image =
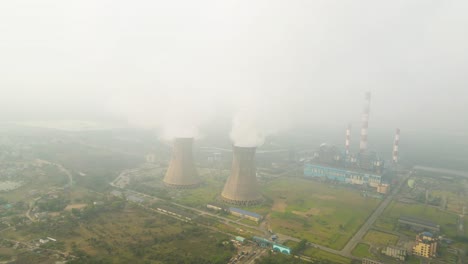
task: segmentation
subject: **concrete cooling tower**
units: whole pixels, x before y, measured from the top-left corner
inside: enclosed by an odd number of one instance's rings
[[[241,147],[233,146],[233,158],[231,174],[227,181],[221,194],[223,200],[228,203],[246,206],[256,204],[261,202],[262,198],[259,192],[259,187],[256,178],[256,170],[254,158],[256,149],[255,147]]]
[[[167,171],[163,181],[167,186],[177,188],[192,188],[197,186],[201,183],[194,165],[192,152],[193,138],[175,138],[173,144],[172,157]]]

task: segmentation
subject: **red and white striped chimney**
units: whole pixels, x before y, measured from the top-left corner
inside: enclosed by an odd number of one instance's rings
[[[400,133],[400,129],[398,128],[397,127],[394,140],[393,151],[393,159],[392,159],[394,164],[398,163],[398,151],[399,145]]]
[[[365,104],[362,116],[362,127],[361,132],[360,151],[361,153],[366,151],[367,150],[368,140],[368,124],[369,120],[370,104],[371,94],[370,92],[366,92],[365,97]]]
[[[351,128],[351,124],[348,124],[348,126],[346,130],[346,136],[345,145],[346,155],[348,156],[350,153],[350,138]]]

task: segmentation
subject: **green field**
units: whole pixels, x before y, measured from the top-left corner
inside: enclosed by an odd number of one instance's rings
[[[374,246],[380,246],[395,245],[398,241],[398,236],[374,230],[370,230],[364,237],[364,241],[373,245]]]
[[[465,236],[468,237],[468,216],[465,216],[464,219],[464,226]]]
[[[310,257],[315,260],[325,260],[332,261],[333,263],[346,264],[350,264],[352,260],[341,256],[330,253],[316,248],[309,248],[304,251],[304,255]]]
[[[357,257],[364,258],[371,257],[374,255],[369,251],[370,247],[369,245],[362,243],[360,243],[353,249],[352,254],[353,255]]]
[[[348,186],[332,185],[310,180],[298,178],[281,178],[271,182],[264,187],[264,194],[272,203],[271,208],[266,208],[270,213],[266,218],[274,232],[285,234],[336,249],[341,249],[367,218],[376,207],[380,201],[376,199],[362,197],[358,191],[350,189]]]
[[[457,228],[457,222],[458,216],[454,214],[439,210],[438,208],[421,204],[407,204],[394,201],[389,205],[381,216],[376,223],[377,226],[387,229],[393,230],[397,227],[398,223],[398,218],[401,216],[409,216],[429,220],[438,224],[441,226],[441,232],[446,235],[453,238],[456,234]]]
[[[228,171],[221,172],[221,175],[215,174],[206,169],[202,170],[199,170],[200,177],[203,181],[203,184],[197,188],[185,190],[173,191],[171,194],[175,195],[175,200],[179,203],[189,206],[196,207],[206,207],[206,204],[215,202],[218,197],[219,197],[224,186],[225,181],[228,176]]]
[[[86,256],[94,258],[99,263],[132,263],[136,259],[142,262],[159,263],[188,263],[192,260],[202,263],[225,263],[234,253],[234,249],[229,245],[223,245],[222,241],[228,241],[230,237],[205,228],[179,221],[162,215],[149,213],[129,205],[122,211],[112,211],[101,213],[90,219],[77,222],[71,219],[67,221],[58,221],[54,223],[54,228],[62,229],[69,226],[69,231],[63,235],[53,234],[56,239],[64,244],[66,250],[77,256]],[[44,228],[36,228],[28,227],[14,232],[7,232],[3,235],[9,238],[24,241],[40,238],[46,236]]]

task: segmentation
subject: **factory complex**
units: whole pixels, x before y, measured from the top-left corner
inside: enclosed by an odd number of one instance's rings
[[[320,178],[340,183],[360,185],[365,185],[376,188],[377,192],[384,194],[388,193],[389,187],[387,177],[388,173],[385,169],[385,161],[381,159],[377,153],[368,149],[368,130],[370,107],[370,92],[365,94],[365,104],[362,116],[362,125],[360,138],[359,153],[350,153],[350,146],[351,124],[346,128],[345,150],[343,151],[335,146],[324,143],[308,158],[304,165],[304,176]],[[392,165],[396,166],[398,162],[398,150],[400,130],[396,130],[392,153]]]

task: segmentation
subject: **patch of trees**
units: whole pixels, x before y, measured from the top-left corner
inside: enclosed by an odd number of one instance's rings
[[[57,250],[65,250],[65,243],[61,241],[50,241],[50,242],[43,244],[39,247],[46,249]]]
[[[291,256],[280,254],[272,254],[270,251],[269,255],[256,260],[255,259],[255,264],[282,264],[286,263],[297,264],[304,264],[308,262],[306,262],[298,258],[293,257],[295,256]]]
[[[307,246],[308,241],[305,239],[301,240],[292,250],[292,253],[295,255],[299,255],[303,253]]]
[[[44,222],[33,222],[28,226],[24,227],[28,232],[40,234],[44,236],[67,237],[76,235],[75,228],[78,227],[78,223],[76,219],[65,213],[62,218],[50,219]]]
[[[78,217],[82,220],[91,220],[96,218],[96,217],[102,213],[106,212],[119,211],[125,208],[126,202],[124,199],[120,198],[113,197],[113,198],[104,201],[100,204],[96,204],[92,203],[80,211],[74,210],[72,210],[72,214],[77,217]]]
[[[44,200],[40,200],[37,205],[38,206],[40,210],[45,211],[57,212],[61,211],[67,206],[70,201],[59,197],[60,198],[48,199]]]

